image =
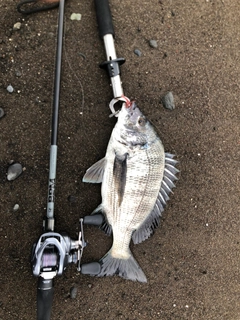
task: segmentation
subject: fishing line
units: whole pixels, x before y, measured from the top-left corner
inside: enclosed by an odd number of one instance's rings
[[[98,154],[99,152],[99,151],[92,142],[89,138],[86,132],[86,128],[84,120],[85,112],[85,101],[84,88],[79,76],[78,76],[74,70],[68,57],[68,53],[66,47],[66,37],[67,21],[65,16],[65,20],[64,25],[65,25],[64,30],[64,35],[63,44],[64,42],[63,50],[65,58],[71,72],[70,73],[70,74],[73,80],[73,76],[76,78],[80,86],[80,89],[82,97],[80,113],[82,122],[83,132],[84,136],[88,142],[94,149]]]

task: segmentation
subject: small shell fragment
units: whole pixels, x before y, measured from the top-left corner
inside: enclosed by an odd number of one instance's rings
[[[79,13],[72,13],[70,18],[71,20],[75,20],[80,21],[81,20],[81,16],[83,16]]]
[[[21,26],[21,22],[18,22],[14,24],[13,29],[14,31],[19,30],[20,30]]]

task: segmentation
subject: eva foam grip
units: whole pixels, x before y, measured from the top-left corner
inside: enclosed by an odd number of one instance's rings
[[[114,37],[114,30],[112,21],[112,17],[110,9],[108,0],[94,0],[95,4],[97,19],[98,26],[99,30],[99,34],[102,39],[106,34],[112,34]]]
[[[37,293],[37,320],[50,320],[51,315],[51,311],[53,299],[53,291],[54,293],[53,284],[53,279],[47,280],[46,280],[41,277],[40,276],[38,280]]]

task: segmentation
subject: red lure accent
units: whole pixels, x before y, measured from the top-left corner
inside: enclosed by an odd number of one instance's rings
[[[123,95],[123,96],[120,97],[125,101],[126,105],[126,108],[128,108],[132,105],[132,101],[131,103],[130,99]]]

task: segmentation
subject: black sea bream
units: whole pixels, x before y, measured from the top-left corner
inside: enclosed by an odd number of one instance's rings
[[[103,211],[107,222],[101,227],[108,233],[113,232],[113,245],[107,254],[100,260],[101,266],[101,271],[99,276],[107,276],[116,274],[126,279],[136,280],[142,282],[146,282],[147,280],[145,275],[132,255],[129,246],[131,239],[136,244],[141,242],[149,238],[159,223],[161,215],[167,200],[169,199],[168,195],[174,186],[175,174],[179,171],[175,167],[177,161],[173,159],[173,155],[165,152],[161,141],[153,127],[134,102],[124,103],[118,116],[118,120],[113,130],[107,149],[105,157],[89,168],[83,178],[83,182],[102,183],[101,193],[102,195],[102,203],[94,212]]]

